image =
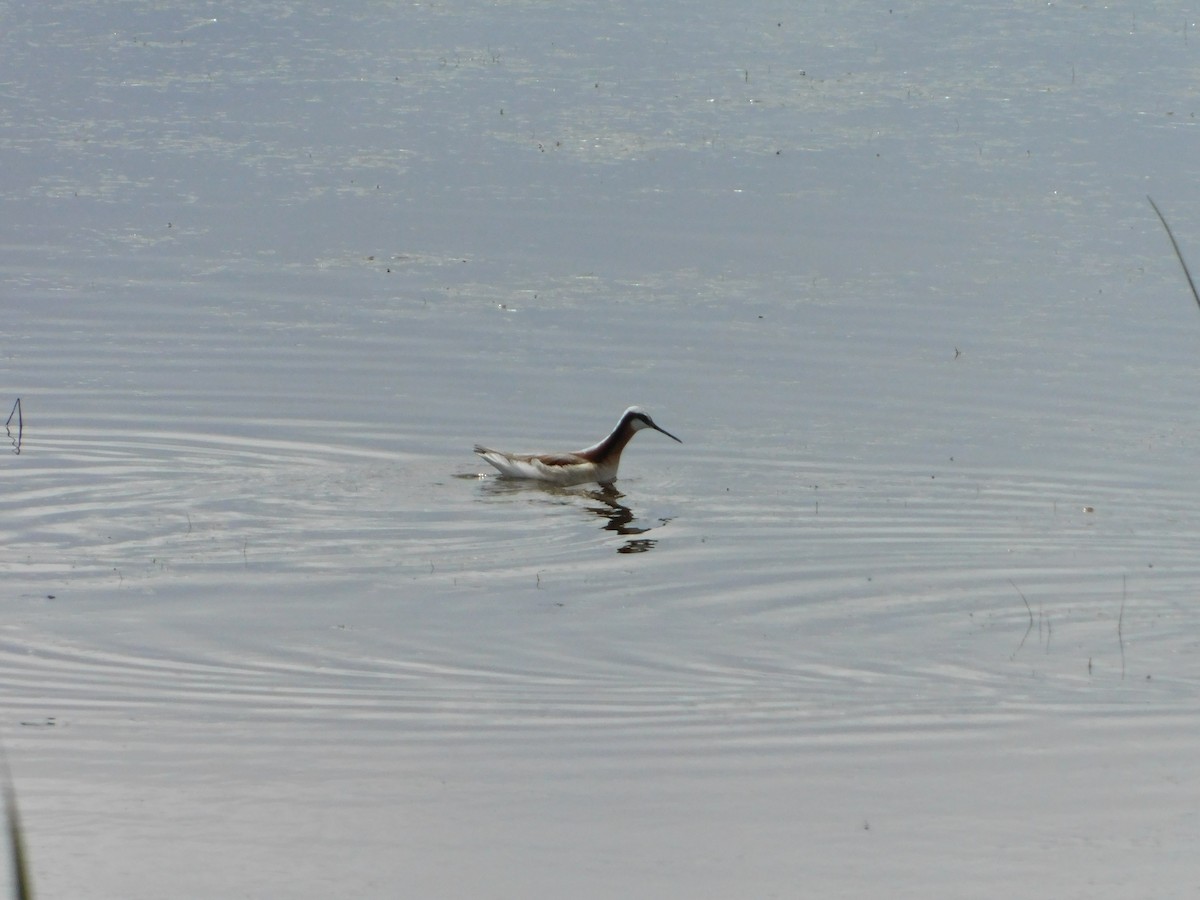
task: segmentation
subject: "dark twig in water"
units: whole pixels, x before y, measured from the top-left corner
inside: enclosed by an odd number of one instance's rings
[[[1122,599],[1118,620],[1117,631],[1121,656],[1121,678],[1124,679],[1126,671],[1125,654],[1123,640],[1123,616],[1126,599],[1127,576],[1123,575],[1122,580],[1123,584]]]
[[[1183,270],[1196,303],[1200,308],[1200,293],[1197,289],[1179,246],[1171,229],[1164,216],[1155,202],[1151,197],[1147,196],[1148,200],[1164,227]]]
[[[1026,631],[1011,658],[1014,659],[1020,651],[1034,627],[1034,617],[1028,600],[1012,579],[1009,579],[1010,583],[1020,596],[1026,606],[1029,618],[1029,623]]]
[[[7,435],[12,442],[14,454],[20,454],[23,431],[23,417],[20,398],[18,396],[6,422],[6,429]],[[16,416],[17,432],[14,437],[12,430],[13,419]]]
[[[6,756],[0,751],[0,777],[5,809],[5,831],[10,852],[12,856],[12,865],[14,896],[20,900],[32,900],[34,895],[18,808],[16,794]]]

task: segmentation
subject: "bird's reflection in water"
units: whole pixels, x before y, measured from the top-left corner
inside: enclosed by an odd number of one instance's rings
[[[565,487],[529,481],[520,481],[484,476],[482,487],[486,493],[494,495],[507,495],[522,492],[533,491],[562,498],[562,504],[575,503],[583,498],[585,505],[581,508],[606,520],[602,528],[628,538],[616,551],[624,554],[648,552],[658,543],[655,539],[636,536],[648,534],[652,527],[639,525],[634,511],[620,501],[625,496],[612,485],[576,486]],[[665,525],[670,521],[669,517],[659,519],[657,525]]]
[[[651,529],[634,525],[636,518],[632,510],[619,501],[624,495],[610,484],[586,491],[586,495],[598,504],[586,506],[587,510],[607,519],[604,530],[613,531],[622,536],[646,534]],[[646,538],[633,538],[626,541],[616,552],[621,553],[639,553],[648,551],[656,545],[657,540]],[[660,523],[665,524],[666,520]]]

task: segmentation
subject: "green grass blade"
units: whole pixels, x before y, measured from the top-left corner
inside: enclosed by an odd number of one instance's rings
[[[1179,246],[1168,223],[1156,203],[1151,197],[1147,196],[1148,201],[1154,210],[1166,231],[1186,277],[1193,296],[1200,308],[1200,293],[1197,289]]]
[[[12,860],[14,896],[20,900],[31,900],[34,896],[27,855],[17,802],[16,794],[7,760],[0,750],[0,771],[5,809],[5,828]]]

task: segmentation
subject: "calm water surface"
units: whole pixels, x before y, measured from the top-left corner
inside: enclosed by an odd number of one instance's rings
[[[1197,585],[1200,317],[1146,195],[1154,195],[1200,266],[1195,87],[1200,38],[1184,6],[801,5],[355,4],[326,12],[288,3],[15,6],[0,11],[1,405],[22,401],[21,449],[0,463],[0,697],[38,887],[45,896],[396,896],[683,896],[1013,896],[1190,896],[1197,888]],[[642,403],[683,445],[646,433],[628,448],[616,491],[503,483],[469,451],[476,440],[508,450],[580,448],[602,437],[630,403]]]

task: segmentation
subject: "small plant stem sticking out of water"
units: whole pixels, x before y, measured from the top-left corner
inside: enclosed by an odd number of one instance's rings
[[[1123,575],[1122,578],[1123,587],[1122,594],[1122,599],[1117,626],[1117,630],[1121,659],[1121,677],[1124,681],[1126,671],[1125,654],[1123,640],[1123,615],[1125,606],[1127,590],[1127,576]]]
[[[1157,205],[1150,196],[1146,197],[1157,215],[1168,235],[1175,253],[1183,269],[1194,299],[1200,308],[1200,296],[1178,244],[1168,223]]]
[[[1017,592],[1023,601],[1027,609],[1029,620],[1027,629],[1011,658],[1014,659],[1021,649],[1032,631],[1034,626],[1034,617],[1028,600],[1012,579],[1009,579],[1010,583]]]
[[[23,417],[20,398],[18,396],[6,422],[6,432],[13,445],[13,453],[19,455],[21,451],[21,447],[23,432]],[[16,418],[16,435],[13,434],[13,423],[14,415]]]
[[[18,808],[16,794],[6,757],[0,749],[0,778],[5,809],[5,830],[12,859],[13,886],[14,896],[20,900],[32,900],[34,895]]]

